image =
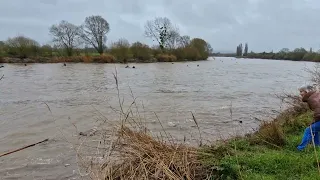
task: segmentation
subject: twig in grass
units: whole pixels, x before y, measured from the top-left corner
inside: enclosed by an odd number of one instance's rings
[[[202,144],[202,137],[201,133],[200,128],[196,119],[193,113],[191,112],[193,120],[197,127],[199,133],[200,143],[199,145],[201,148]]]

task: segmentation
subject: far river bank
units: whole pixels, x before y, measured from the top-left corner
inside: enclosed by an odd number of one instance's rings
[[[132,59],[118,60],[113,56],[106,54],[105,55],[89,56],[82,56],[60,57],[34,57],[24,58],[4,57],[0,57],[0,63],[72,63],[120,63],[124,64],[129,63],[145,63],[166,62],[176,62],[197,61],[203,61],[208,59],[201,60],[199,59],[196,60],[194,59],[185,59],[181,60],[178,59],[173,55],[168,54],[160,55],[156,57],[145,60],[139,59]],[[209,57],[209,59],[214,59],[213,57]]]

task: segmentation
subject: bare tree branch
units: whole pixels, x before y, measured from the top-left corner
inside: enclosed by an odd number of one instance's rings
[[[158,17],[153,20],[150,20],[146,22],[145,27],[145,36],[157,41],[160,47],[163,48],[169,45],[175,44],[176,38],[179,33],[178,32],[178,28],[172,25],[171,21],[168,18],[164,17]],[[171,42],[168,41],[172,40],[171,41]]]
[[[82,32],[81,36],[84,41],[88,44],[92,45],[98,52],[98,53],[103,54],[104,49],[106,40],[107,40],[106,34],[110,31],[109,23],[103,18],[100,16],[90,16],[85,19],[85,23],[82,26]]]
[[[56,25],[52,25],[50,28],[50,33],[53,37],[53,42],[55,42],[58,46],[62,46],[66,51],[69,57],[73,55],[74,48],[79,47],[82,43],[80,36],[81,31],[80,27],[77,26],[66,21],[61,21],[60,23]]]
[[[190,36],[184,35],[185,36],[180,36],[177,43],[178,43],[178,46],[183,48],[188,46],[189,45],[190,45],[191,40]]]
[[[173,49],[177,47],[178,46],[178,42],[180,38],[180,35],[177,29],[177,28],[168,32],[168,39],[166,43],[166,47],[170,48],[168,49]]]

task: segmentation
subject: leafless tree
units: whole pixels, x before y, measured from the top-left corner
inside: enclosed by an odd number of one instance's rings
[[[310,80],[312,84],[313,82],[313,86],[318,90],[320,90],[320,66],[319,64],[315,64],[313,68],[307,68],[305,69],[307,73],[308,72],[310,75],[311,79]]]
[[[86,43],[91,45],[96,49],[99,54],[103,54],[105,46],[106,41],[107,39],[106,35],[110,30],[109,24],[105,19],[100,16],[90,16],[86,18],[84,23],[82,27],[82,34],[81,36]]]
[[[53,25],[50,27],[50,33],[53,37],[53,42],[57,44],[56,45],[65,49],[68,56],[72,56],[73,54],[74,48],[79,47],[82,43],[80,36],[81,31],[80,27],[77,26],[66,21],[61,21],[59,24]]]
[[[183,48],[188,46],[189,45],[190,45],[191,40],[190,36],[184,35],[185,36],[180,36],[178,40],[178,46]]]
[[[166,43],[166,47],[170,48],[168,49],[173,49],[177,47],[178,45],[178,43],[180,38],[180,34],[179,34],[178,30],[173,30],[169,32],[168,35],[168,41]]]
[[[170,43],[168,43],[172,36],[177,34],[175,33],[178,32],[176,27],[174,27],[169,19],[165,17],[158,17],[153,20],[148,20],[145,25],[145,36],[151,38],[156,41],[157,41],[161,49],[163,49]]]

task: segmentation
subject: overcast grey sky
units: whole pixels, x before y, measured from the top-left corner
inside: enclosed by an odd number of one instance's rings
[[[20,35],[24,35],[32,38],[41,43],[49,43],[51,38],[48,32],[50,26],[63,20],[79,25],[84,21],[85,17],[92,15],[101,15],[109,22],[111,31],[108,35],[108,44],[120,38],[127,38],[130,42],[141,41],[150,44],[153,42],[143,36],[145,22],[156,17],[168,17],[172,22],[178,26],[182,35],[189,35],[192,37],[199,37],[204,39],[210,43],[215,51],[235,51],[237,44],[248,42],[249,46],[249,50],[258,51],[276,51],[284,47],[292,49],[296,47],[303,47],[307,48],[312,47],[317,50],[320,49],[320,0],[80,0],[0,0],[0,40],[5,40],[9,37]]]

